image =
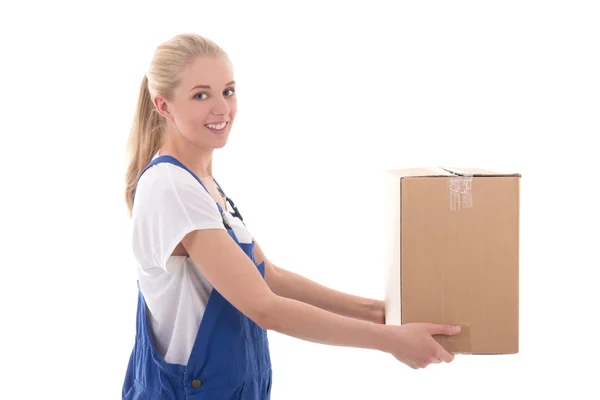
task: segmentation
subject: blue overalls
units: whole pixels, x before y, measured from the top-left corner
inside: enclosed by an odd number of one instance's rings
[[[207,399],[216,400],[270,400],[272,375],[269,346],[267,332],[239,311],[214,288],[211,293],[189,359],[188,366],[167,363],[158,352],[152,340],[147,317],[145,301],[138,282],[138,300],[135,344],[130,357],[122,390],[122,399],[127,400],[176,400],[180,399],[199,400]],[[254,242],[250,244],[240,243],[225,218],[225,212],[217,201],[218,208],[229,234],[253,262],[264,278],[264,262],[257,264],[254,255]],[[140,176],[150,167],[162,162],[168,162],[186,170],[208,191],[197,176],[176,159],[170,156],[161,156],[154,159],[144,170]],[[235,211],[233,214],[241,219],[241,215],[231,200],[224,195],[220,186],[215,180],[216,185]]]

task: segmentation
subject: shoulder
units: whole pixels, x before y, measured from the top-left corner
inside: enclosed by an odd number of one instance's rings
[[[149,198],[158,200],[162,198],[177,195],[186,198],[191,197],[200,201],[208,201],[213,202],[211,196],[193,176],[189,172],[178,166],[168,163],[161,163],[152,166],[145,171],[140,178],[137,184],[135,198],[135,203],[144,202]]]
[[[180,167],[166,162],[153,165],[146,170],[139,179],[137,187],[139,188],[150,187],[156,187],[167,186],[175,184],[182,186],[186,186],[202,188],[196,179],[187,171]]]
[[[178,166],[167,163],[161,163],[152,166],[145,171],[139,179],[135,194],[132,215],[134,220],[138,219],[170,218],[174,215],[180,215],[193,220],[202,219],[220,220],[220,214],[216,202],[203,186],[186,170]]]

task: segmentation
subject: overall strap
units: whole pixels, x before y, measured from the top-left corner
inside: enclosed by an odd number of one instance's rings
[[[233,217],[238,217],[243,223],[243,218],[241,214],[237,208],[234,203],[224,192],[219,184],[216,179],[213,178],[213,180],[217,186],[221,194],[230,205],[234,211],[233,215],[235,216]]]
[[[151,167],[158,164],[163,163],[169,163],[177,166],[185,170],[191,174],[210,195],[210,193],[202,182],[193,172],[177,159],[169,155],[164,155],[156,158],[151,161],[144,169],[140,174],[138,178],[138,182],[142,175]],[[220,214],[221,214],[224,225],[227,229],[231,229],[224,215],[225,212],[222,208],[218,202],[215,202]],[[220,187],[217,182],[217,185],[222,194]],[[230,204],[234,207],[231,201]],[[134,197],[135,199],[135,192]],[[133,199],[132,204],[133,206]]]

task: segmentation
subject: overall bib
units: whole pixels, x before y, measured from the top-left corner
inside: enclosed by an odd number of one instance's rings
[[[187,366],[165,362],[153,343],[147,317],[146,304],[138,282],[138,299],[135,343],[130,357],[122,390],[122,400],[176,400],[181,399],[198,400],[270,400],[272,376],[270,355],[267,332],[239,311],[213,287],[197,333]],[[257,264],[254,255],[254,242],[249,244],[239,242],[227,221],[226,211],[216,202],[225,226],[229,234],[252,261],[264,278],[264,262]],[[153,160],[144,170],[140,176],[150,167],[161,162],[168,162],[186,170],[208,191],[197,176],[172,156],[160,156]],[[234,210],[233,216],[241,217],[233,202],[225,196],[220,186],[215,180],[217,186]]]

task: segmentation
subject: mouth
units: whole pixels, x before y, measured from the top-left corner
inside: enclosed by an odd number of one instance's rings
[[[224,121],[226,122],[205,124],[205,127],[210,131],[216,134],[224,133],[229,123],[229,121]]]

